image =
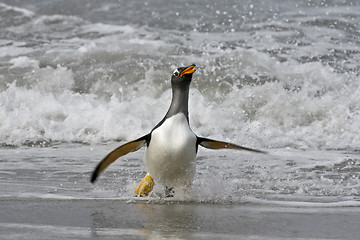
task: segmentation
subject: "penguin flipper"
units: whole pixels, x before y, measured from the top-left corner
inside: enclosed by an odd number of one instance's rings
[[[91,178],[91,183],[94,183],[101,172],[102,172],[112,163],[120,157],[125,155],[131,152],[137,151],[138,150],[146,144],[148,140],[150,135],[149,134],[133,141],[131,141],[120,146],[105,156],[97,166],[93,172]]]
[[[211,149],[227,149],[242,150],[249,151],[253,152],[266,154],[267,152],[255,149],[253,149],[241,146],[235,144],[222,141],[219,141],[211,139],[199,137],[197,137],[197,144],[202,146],[203,147]]]

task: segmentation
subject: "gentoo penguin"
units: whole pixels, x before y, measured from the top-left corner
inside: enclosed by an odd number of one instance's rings
[[[186,67],[181,67],[176,69],[173,73],[171,78],[172,94],[172,100],[169,108],[164,118],[146,135],[122,145],[105,156],[95,169],[91,177],[91,181],[93,184],[101,172],[102,172],[112,163],[120,157],[137,150],[146,145],[147,146],[144,158],[144,164],[147,171],[146,175],[136,188],[135,193],[138,196],[147,196],[151,191],[155,183],[155,181],[165,186],[165,196],[169,197],[173,195],[173,187],[183,186],[187,187],[191,185],[195,172],[195,159],[199,145],[206,148],[213,149],[229,149],[244,150],[261,153],[265,153],[262,151],[248,148],[236,145],[231,143],[200,137],[194,134],[189,125],[188,102],[190,84],[192,79],[192,75],[195,71],[195,64]]]

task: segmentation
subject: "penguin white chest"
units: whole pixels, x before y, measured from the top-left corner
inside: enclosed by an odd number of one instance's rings
[[[196,136],[191,130],[184,114],[180,113],[165,120],[162,125],[155,129],[152,133],[150,143],[146,151],[144,161],[145,167],[153,178],[158,182],[169,187],[173,187],[186,184],[190,184],[194,176],[195,172],[196,144]]]

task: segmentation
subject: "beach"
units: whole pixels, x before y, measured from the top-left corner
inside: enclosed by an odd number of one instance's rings
[[[243,204],[239,205],[171,202],[160,203],[128,203],[122,200],[113,199],[91,200],[25,199],[1,199],[1,213],[0,226],[2,239],[356,239],[359,235],[360,208],[329,208],[325,207],[297,208],[263,205]]]

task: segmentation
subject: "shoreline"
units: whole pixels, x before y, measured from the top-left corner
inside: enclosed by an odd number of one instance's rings
[[[127,239],[145,239],[150,236],[166,237],[172,236],[181,239],[202,239],[213,235],[217,238],[235,239],[240,236],[245,237],[251,236],[255,239],[276,239],[280,238],[291,239],[303,238],[308,239],[314,238],[319,239],[355,239],[360,233],[358,226],[360,219],[360,207],[317,208],[287,207],[245,204],[241,205],[229,205],[202,203],[166,203],[162,204],[134,203],[127,203],[122,200],[100,200],[96,199],[90,200],[84,200],[28,199],[2,199],[0,206],[1,215],[0,222],[0,229],[6,239],[21,239],[12,236],[30,235],[28,239],[36,239],[43,234],[49,239],[64,239],[64,237],[70,237],[78,239],[97,239],[106,236],[112,239],[123,237]]]

